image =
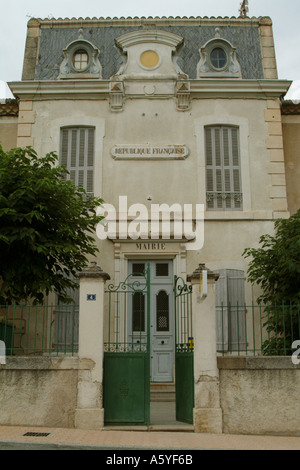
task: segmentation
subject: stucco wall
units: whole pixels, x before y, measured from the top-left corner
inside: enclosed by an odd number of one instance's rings
[[[300,436],[300,409],[299,404],[300,366],[293,365],[290,357],[265,358],[261,357],[218,357],[218,366],[220,374],[220,395],[223,418],[223,434],[278,435]],[[77,386],[82,374],[89,373],[94,365],[93,361],[74,358],[25,358],[7,357],[7,365],[0,365],[0,425],[19,425],[57,427],[75,427],[74,417],[77,406]]]
[[[79,370],[89,368],[87,360],[85,365],[77,358],[13,358],[8,357],[6,365],[0,366],[0,425],[19,425],[73,428],[77,403],[77,387]]]
[[[300,115],[294,116],[282,116],[283,126],[283,137],[285,157],[286,180],[287,184],[287,194],[289,209],[292,215],[293,214],[300,209],[300,193],[299,189],[300,171]]]
[[[17,146],[17,137],[18,119],[17,117],[7,116],[2,116],[4,117],[0,117],[0,143],[4,151],[7,151]]]
[[[290,357],[261,358],[228,358],[218,357],[218,365],[220,372],[220,389],[221,405],[223,412],[223,432],[229,434],[276,435],[300,436],[300,410],[299,403],[300,367],[293,365]]]

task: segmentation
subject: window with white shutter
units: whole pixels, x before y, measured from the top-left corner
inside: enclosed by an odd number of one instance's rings
[[[222,352],[239,351],[244,351],[246,348],[246,318],[245,295],[245,275],[244,271],[238,270],[223,270],[214,271],[219,274],[219,278],[216,284],[216,313],[217,335],[217,350]]]
[[[207,210],[242,210],[242,199],[241,178],[240,161],[239,138],[239,130],[237,127],[215,126],[207,126],[205,130],[206,171],[206,190]]]
[[[60,161],[62,165],[66,166],[70,173],[68,177],[76,186],[80,186],[86,191],[88,195],[93,196],[94,190],[94,139],[95,129],[90,127],[70,127],[61,129],[61,140]]]

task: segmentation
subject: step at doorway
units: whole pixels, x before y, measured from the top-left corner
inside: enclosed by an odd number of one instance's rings
[[[175,383],[151,383],[150,386],[150,402],[175,402]]]
[[[175,388],[175,383],[156,383],[152,382],[150,385],[150,425],[149,430],[173,431],[188,432],[193,432],[194,429],[192,425],[180,422],[176,420],[176,411]]]
[[[176,418],[176,405],[175,401],[155,401],[150,403],[150,423],[149,430],[154,431],[161,431],[194,432],[194,428],[193,425],[177,421]]]

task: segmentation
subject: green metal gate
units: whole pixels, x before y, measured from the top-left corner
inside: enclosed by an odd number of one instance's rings
[[[146,270],[142,273],[133,273],[117,286],[109,285],[106,294],[108,308],[108,320],[106,324],[104,347],[104,369],[103,388],[104,418],[105,424],[121,424],[126,425],[133,424],[146,425],[150,423],[150,313],[150,267],[148,263]]]
[[[176,420],[188,423],[193,423],[194,393],[194,344],[193,335],[192,312],[192,286],[185,283],[183,278],[175,276],[174,280],[175,330],[175,345],[176,349],[175,353],[176,403]]]

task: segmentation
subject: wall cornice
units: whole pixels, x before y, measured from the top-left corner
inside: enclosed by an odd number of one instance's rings
[[[258,99],[279,98],[285,95],[293,82],[285,80],[253,80],[219,79],[207,80],[203,79],[193,80],[186,80],[185,78],[184,82],[189,84],[189,94],[191,99],[215,99],[219,98],[226,99]],[[11,82],[8,84],[15,97],[24,100],[42,101],[43,100],[56,100],[61,99],[65,100],[82,99],[86,100],[90,99],[101,100],[109,98],[111,89],[111,80],[70,80],[62,81],[29,81]],[[168,91],[158,96],[155,93],[149,96],[144,93],[130,93],[123,91],[124,95],[132,98],[163,99],[161,98],[169,99],[176,95],[175,89],[182,80],[173,80],[174,87],[168,86]],[[152,82],[158,84],[163,84],[164,80],[161,78],[157,80],[153,79]],[[144,79],[136,79],[135,83],[145,83]],[[126,84],[126,80],[122,81],[119,82]],[[125,85],[124,90],[129,90]],[[170,78],[168,82],[170,85]]]
[[[198,17],[191,16],[189,17],[168,17],[164,16],[162,17],[119,17],[82,18],[47,18],[43,19],[39,18],[33,18],[29,20],[28,27],[35,27],[52,28],[63,27],[63,28],[76,26],[85,27],[91,26],[98,27],[109,26],[107,27],[117,26],[139,26],[158,25],[163,26],[174,25],[178,26],[187,25],[196,25],[200,26],[205,25],[232,26],[232,25],[245,27],[245,25],[250,27],[264,25],[272,25],[272,20],[268,17],[248,17],[244,18],[238,17]]]

